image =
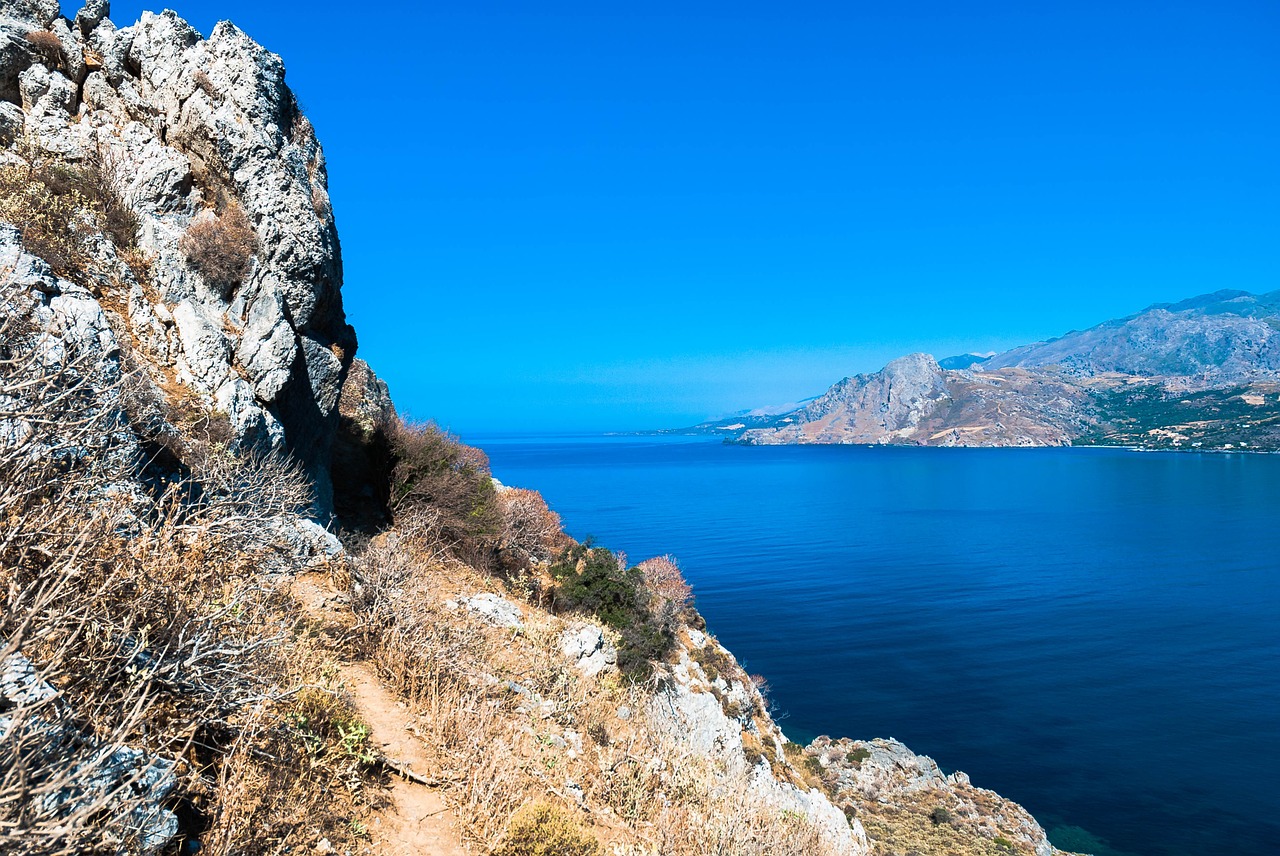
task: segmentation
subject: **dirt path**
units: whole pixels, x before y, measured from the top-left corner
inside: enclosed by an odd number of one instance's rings
[[[462,842],[459,824],[437,789],[393,773],[389,791],[391,808],[375,813],[368,824],[373,853],[389,856],[472,856],[476,853]],[[407,707],[381,683],[371,665],[363,662],[341,663],[340,674],[363,720],[370,726],[372,742],[382,754],[412,776],[428,777],[428,757],[421,742],[410,730],[412,717]],[[341,626],[350,625],[351,615],[327,579],[317,574],[308,574],[294,580],[293,594],[309,615],[320,622]]]

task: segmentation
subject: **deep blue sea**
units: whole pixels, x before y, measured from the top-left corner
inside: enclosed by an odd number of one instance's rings
[[[1100,449],[937,449],[870,447],[746,447],[675,439],[470,437],[490,454],[494,475],[507,484],[538,489],[562,516],[570,533],[641,558],[671,552],[687,574],[711,630],[755,673],[766,675],[788,736],[802,743],[815,736],[892,737],[1024,805],[1064,844],[1062,827],[1077,826],[1100,839],[1099,854],[1275,856],[1280,846],[1280,456],[1132,452]]]

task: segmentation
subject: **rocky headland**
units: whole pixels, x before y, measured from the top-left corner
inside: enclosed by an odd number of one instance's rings
[[[1276,451],[1280,443],[1280,291],[1259,296],[1239,291],[1221,291],[1172,304],[1158,304],[1134,315],[991,356],[968,355],[937,360],[925,353],[895,359],[878,372],[847,377],[804,406],[781,413],[717,420],[694,428],[751,444],[833,443],[950,446],[1025,446],[1114,445],[1156,449]]]
[[[761,687],[708,632],[674,561],[661,557],[634,564],[602,548],[573,543],[537,493],[494,484],[481,453],[434,429],[401,424],[385,384],[361,361],[342,307],[342,263],[321,145],[288,86],[282,61],[227,21],[205,37],[170,10],[117,27],[104,0],[91,0],[70,20],[54,1],[0,2],[0,665],[0,852],[20,854],[73,853],[800,854],[1058,853],[1025,810],[891,741],[817,740],[806,749],[786,740]],[[871,441],[950,431],[935,413],[987,408],[1003,393],[985,368],[953,373],[914,356],[871,378],[851,379],[804,411]],[[1044,443],[1081,429],[1072,409],[1078,387],[1046,379],[1042,399],[992,430],[1012,440],[1044,422]],[[992,368],[993,379],[1033,374],[1029,367]]]

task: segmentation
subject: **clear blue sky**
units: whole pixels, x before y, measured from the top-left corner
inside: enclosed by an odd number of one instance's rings
[[[401,410],[464,433],[498,429],[630,429],[681,425],[741,408],[794,400],[911,350],[948,354],[1001,349],[1220,287],[1272,290],[1280,284],[1280,9],[1274,0],[1199,2],[865,2],[715,3],[489,2],[340,4],[178,1],[178,11],[204,33],[227,17],[285,59],[289,79],[325,144],[346,266],[345,302],[364,356],[387,381]],[[116,2],[111,16],[120,25],[133,22],[145,4]]]

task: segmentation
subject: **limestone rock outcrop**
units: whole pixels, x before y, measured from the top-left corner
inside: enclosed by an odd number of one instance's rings
[[[338,400],[357,345],[342,310],[342,257],[328,194],[324,153],[287,83],[283,62],[226,21],[205,38],[173,12],[145,13],[135,25],[118,28],[108,17],[106,0],[90,0],[70,22],[59,15],[57,3],[10,1],[0,8],[0,136],[76,166],[93,162],[104,170],[139,223],[130,265],[120,261],[124,249],[102,239],[92,272],[104,304],[116,307],[117,327],[159,387],[179,385],[229,419],[235,447],[264,453],[285,448],[304,464],[316,484],[318,513],[323,517],[332,510],[330,459],[339,421]],[[233,207],[244,211],[256,249],[240,282],[213,281],[193,265],[183,239],[194,222],[211,221]],[[62,48],[52,58],[32,43],[33,33],[53,34]],[[2,160],[20,164],[23,152],[8,151]]]
[[[945,775],[931,757],[916,754],[896,739],[878,739],[867,741],[819,737],[805,749],[806,755],[819,763],[833,799],[865,822],[869,833],[886,849],[953,853],[971,856],[1027,851],[1038,856],[1064,856],[1049,841],[1043,828],[1023,807],[989,790],[974,787],[963,771]]]
[[[126,811],[141,853],[156,853],[175,836],[180,825],[175,814],[165,804],[177,781],[172,760],[153,757],[129,746],[111,746],[79,732],[66,712],[57,690],[40,678],[32,661],[18,653],[0,656],[0,739],[12,746],[38,744],[47,763],[31,771],[29,784],[33,789],[44,791],[41,809],[56,816],[94,809]],[[4,650],[4,640],[0,638],[0,651]]]

